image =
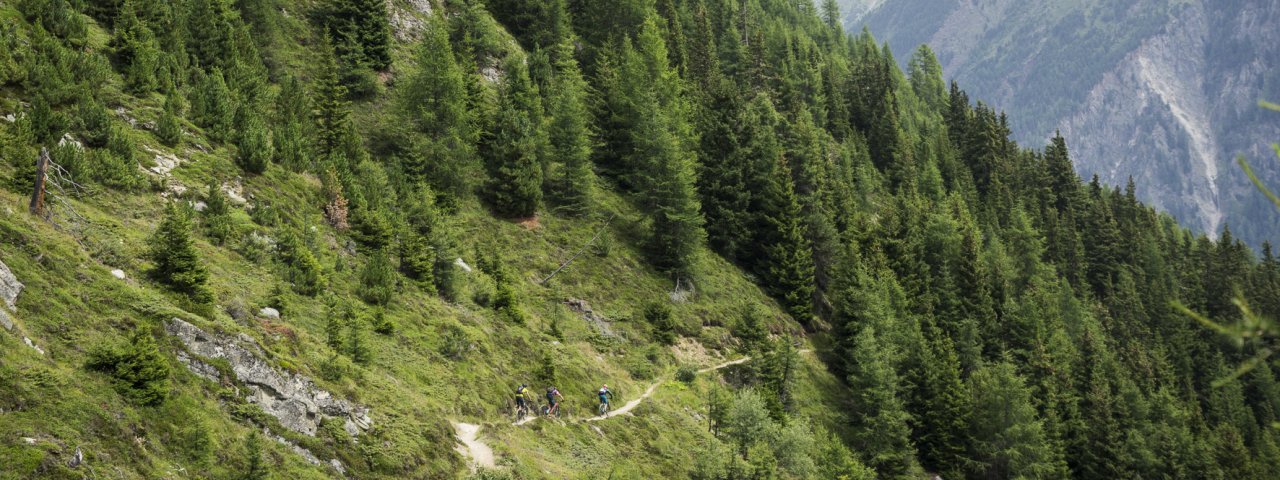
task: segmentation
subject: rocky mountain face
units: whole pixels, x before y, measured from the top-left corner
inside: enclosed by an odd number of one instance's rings
[[[1172,213],[1185,224],[1214,235],[1228,224],[1234,234],[1255,245],[1280,238],[1280,216],[1254,188],[1234,160],[1243,154],[1269,185],[1280,185],[1280,168],[1269,145],[1280,138],[1280,115],[1258,108],[1258,100],[1280,97],[1280,3],[1267,0],[1178,1],[1172,0],[1076,0],[1072,1],[1024,0],[845,0],[846,24],[851,30],[866,27],[890,45],[903,62],[920,43],[930,44],[947,73],[975,98],[983,99],[1007,112],[1021,143],[1039,146],[1058,129],[1066,136],[1079,172],[1086,177],[1097,174],[1104,184],[1122,186],[1133,177],[1139,197]]]

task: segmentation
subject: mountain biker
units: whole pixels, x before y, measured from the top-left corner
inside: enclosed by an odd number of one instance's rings
[[[526,401],[527,384],[521,384],[517,389],[515,395],[515,399],[518,411],[526,412],[528,411],[527,400]]]
[[[561,401],[556,398],[563,399],[563,397],[556,387],[548,387],[546,395],[549,406],[547,410],[548,416],[554,416],[558,409],[560,402]]]
[[[598,394],[600,402],[600,410],[603,412],[607,411],[609,400],[613,397],[613,393],[608,387],[606,383],[599,389]]]

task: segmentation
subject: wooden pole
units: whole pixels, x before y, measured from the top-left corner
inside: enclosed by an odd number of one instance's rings
[[[34,188],[29,209],[31,214],[44,218],[45,216],[45,188],[47,171],[50,160],[49,152],[47,148],[42,147],[37,160]]]

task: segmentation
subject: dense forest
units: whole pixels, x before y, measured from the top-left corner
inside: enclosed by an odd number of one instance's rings
[[[1179,305],[1225,325],[1239,322],[1243,306],[1272,319],[1280,310],[1280,262],[1267,245],[1257,254],[1225,231],[1215,239],[1193,233],[1135,199],[1135,189],[1082,181],[1073,170],[1068,138],[1033,147],[1015,144],[1006,117],[942,78],[940,64],[926,45],[915,51],[905,72],[870,32],[844,32],[835,0],[454,0],[413,2],[426,15],[406,24],[400,0],[236,0],[17,0],[0,15],[0,86],[13,121],[0,124],[0,151],[13,199],[33,191],[40,151],[48,151],[63,198],[102,205],[169,191],[140,167],[156,168],[149,145],[192,149],[229,157],[236,171],[204,172],[214,178],[241,176],[261,186],[302,184],[305,192],[242,211],[214,181],[184,193],[202,207],[168,201],[139,258],[153,284],[190,315],[221,318],[226,298],[211,285],[231,253],[264,265],[273,306],[321,313],[296,327],[313,333],[319,376],[366,392],[359,370],[396,359],[376,356],[385,339],[416,327],[405,309],[427,302],[473,302],[506,326],[542,325],[534,281],[502,258],[518,254],[471,244],[479,217],[507,222],[597,224],[624,208],[639,212],[618,241],[635,244],[673,299],[720,284],[708,255],[735,266],[802,328],[786,329],[757,311],[731,312],[723,323],[685,319],[685,307],[657,301],[634,307],[647,337],[661,346],[723,324],[733,347],[756,359],[724,394],[702,399],[714,434],[686,445],[694,459],[663,475],[697,478],[985,478],[1270,478],[1280,467],[1280,385],[1265,361],[1217,387],[1261,347],[1219,335],[1186,315]],[[76,368],[114,381],[124,404],[168,409],[179,400],[165,388],[168,348],[143,321],[109,324],[124,341],[91,350]],[[420,433],[386,433],[355,445],[338,434],[308,447],[337,454],[356,477],[453,476],[449,438],[425,425]],[[830,433],[797,407],[814,388],[798,386],[796,338],[806,337],[838,384]],[[257,434],[217,453],[228,478],[267,478]],[[454,262],[471,253],[486,282],[482,295]],[[0,368],[1,393],[32,388]],[[442,347],[439,363],[465,359],[466,347]],[[40,402],[15,393],[0,414]],[[126,106],[155,118],[134,125],[118,112]],[[307,212],[314,212],[333,240],[319,240]],[[519,468],[484,475],[540,478]],[[253,239],[261,230],[275,235],[269,247]],[[546,341],[564,336],[552,320]]]

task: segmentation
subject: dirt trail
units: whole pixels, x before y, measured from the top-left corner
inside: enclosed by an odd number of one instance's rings
[[[612,410],[604,415],[596,416],[585,419],[583,421],[592,422],[597,421],[628,413],[653,394],[663,381],[661,380],[649,386],[643,394],[638,398],[632,400],[616,410]],[[735,360],[729,361],[713,366],[704,368],[697,371],[700,374],[722,369],[732,366],[746,363],[751,361],[752,357],[744,357]],[[538,419],[539,415],[532,415],[511,424],[514,426],[521,426]],[[802,349],[797,353],[811,353],[813,349]]]
[[[477,438],[482,427],[479,425],[463,423],[455,423],[454,426],[456,435],[460,443],[455,450],[471,460],[471,471],[476,471],[478,467],[489,468],[496,468],[494,454],[491,448]]]

